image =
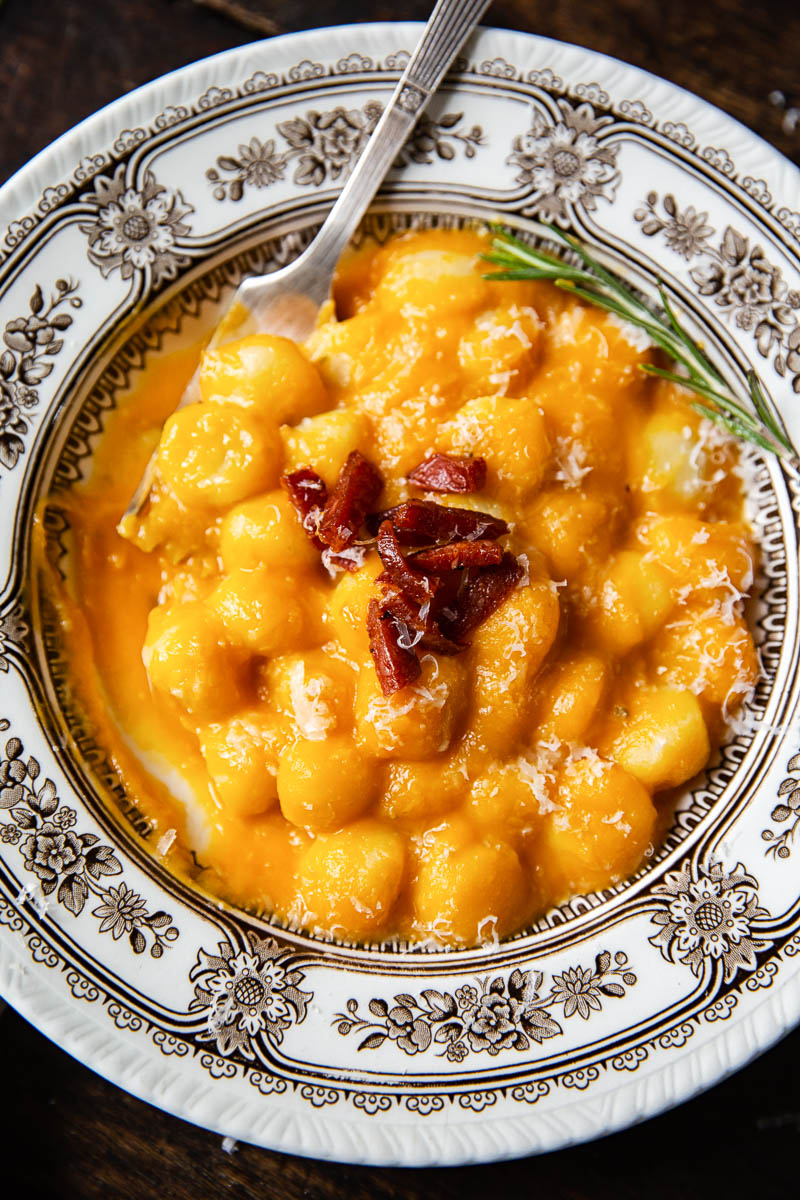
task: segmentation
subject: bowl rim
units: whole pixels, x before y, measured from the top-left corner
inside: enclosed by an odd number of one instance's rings
[[[744,1019],[737,1018],[740,1036],[733,1040],[722,1021],[690,1078],[677,1088],[674,1070],[668,1084],[641,1109],[621,1115],[616,1110],[609,1124],[607,1111],[629,1081],[622,1077],[618,1088],[582,1105],[583,1127],[572,1137],[562,1128],[560,1141],[551,1127],[547,1144],[503,1148],[498,1144],[479,1154],[459,1141],[420,1145],[418,1159],[393,1158],[381,1146],[382,1157],[353,1157],[353,1146],[348,1147],[341,1161],[426,1165],[474,1161],[515,1156],[600,1136],[665,1110],[725,1077],[768,1048],[800,1020],[800,979],[786,979],[768,995],[762,992],[762,1007]],[[420,22],[384,23],[373,22],[298,32],[228,50],[183,67],[146,84],[94,113],[40,152],[8,180],[0,191],[0,213],[27,210],[45,185],[54,180],[52,169],[68,158],[73,161],[89,153],[101,130],[109,136],[124,124],[135,125],[145,107],[151,117],[174,97],[174,88],[187,86],[210,76],[211,71],[248,60],[279,45],[302,55],[306,46],[318,46],[320,36],[331,35],[332,40],[350,38],[368,47],[390,29],[399,37],[413,41],[421,26]],[[56,998],[55,989],[48,989],[47,1000],[27,993],[8,964],[17,958],[11,950],[3,960],[3,989],[8,999],[48,1036],[99,1073],[150,1102],[207,1126],[208,1119],[192,1115],[192,1104],[184,1098],[185,1111],[176,1110],[168,1090],[155,1083],[151,1073],[136,1071],[136,1048],[113,1047],[113,1039],[103,1038],[97,1021],[69,1022],[76,1006]],[[620,72],[630,83],[656,83],[669,94],[680,93],[693,108],[701,112],[720,136],[730,130],[746,141],[748,147],[766,155],[771,166],[800,186],[800,172],[757,134],[688,91],[612,57],[522,32],[490,29],[481,32],[487,45],[545,45],[555,52],[574,52],[582,61]],[[303,1136],[289,1138],[275,1148],[294,1153],[338,1158],[335,1136],[328,1137],[328,1145],[310,1145]],[[252,1128],[215,1125],[221,1131],[244,1140],[252,1140]],[[104,1052],[97,1056],[98,1039],[106,1043]]]

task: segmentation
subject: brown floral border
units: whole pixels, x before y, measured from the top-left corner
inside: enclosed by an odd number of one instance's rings
[[[336,1013],[331,1021],[341,1036],[366,1033],[357,1051],[380,1048],[388,1038],[409,1057],[439,1046],[439,1056],[460,1064],[470,1053],[487,1052],[492,1057],[507,1049],[521,1052],[565,1032],[552,1013],[560,1005],[565,1020],[577,1015],[586,1020],[593,1011],[601,1011],[603,997],[622,998],[637,981],[624,952],[619,951],[613,956],[604,950],[597,954],[593,968],[571,967],[553,976],[550,990],[542,997],[543,972],[513,970],[509,977],[498,976],[463,984],[452,993],[427,988],[419,996],[395,994],[393,1006],[383,998],[370,998],[368,1007],[372,1020],[360,1016],[356,999],[346,1001],[346,1012]]]
[[[778,977],[782,961],[800,955],[800,932],[791,931],[780,949],[772,945],[770,958],[746,968],[747,974],[733,987],[717,975],[710,996],[695,1012],[634,1045],[581,1066],[551,1073],[520,1083],[460,1088],[457,1076],[449,1079],[447,1090],[407,1092],[402,1086],[367,1088],[336,1083],[307,1082],[280,1075],[269,1056],[269,1045],[280,1043],[288,1026],[302,1023],[314,995],[299,986],[305,978],[299,957],[271,938],[247,930],[233,933],[211,954],[200,948],[191,976],[196,990],[188,1012],[194,1017],[193,1034],[184,1027],[169,1028],[121,1003],[116,995],[91,982],[40,933],[23,900],[7,904],[0,895],[0,922],[21,938],[36,965],[60,971],[72,996],[91,1005],[100,1003],[118,1029],[145,1036],[166,1058],[194,1058],[213,1080],[245,1079],[263,1096],[293,1092],[317,1110],[346,1101],[367,1115],[385,1114],[399,1107],[422,1117],[453,1107],[479,1112],[504,1100],[534,1105],[557,1089],[583,1092],[611,1073],[635,1073],[656,1051],[680,1050],[702,1027],[730,1019],[743,995],[770,988]],[[427,988],[421,995],[428,1015],[413,997],[401,994],[395,998],[399,1013],[380,1000],[370,1003],[371,1014],[378,1018],[360,1049],[372,1049],[387,1036],[408,1056],[439,1042],[447,1048],[465,1042],[465,1049],[446,1056],[459,1063],[471,1052],[500,1053],[519,1035],[504,1009],[537,1005],[534,995],[543,977],[514,971],[508,979],[480,980],[457,989],[452,995]],[[564,1016],[588,1018],[602,1007],[601,995],[619,997],[636,982],[620,951],[612,968],[611,955],[603,950],[592,968],[572,968],[555,976],[546,1003],[562,1004]],[[682,866],[683,881],[712,879],[730,894],[743,886],[757,896],[757,883],[740,865],[728,874],[717,868],[695,869],[687,862]],[[351,1027],[339,1033],[361,1032],[368,1023],[355,1018],[353,1001],[335,1019]],[[443,1029],[454,1018],[465,1034],[427,1038],[433,1025]],[[214,1050],[198,1052],[203,1044],[214,1044]],[[415,1004],[422,1016],[404,1011]],[[720,958],[706,950],[710,963]]]
[[[778,802],[771,810],[771,820],[784,827],[778,832],[769,828],[764,829],[761,834],[762,839],[767,845],[765,853],[777,859],[787,860],[791,855],[795,839],[800,829],[800,752],[789,759],[786,769],[789,773],[779,785],[777,796]]]
[[[278,123],[275,131],[287,142],[288,149],[278,149],[274,137],[262,141],[254,135],[247,144],[239,144],[237,153],[217,156],[216,165],[205,171],[216,201],[240,201],[248,188],[261,190],[283,179],[290,164],[295,163],[293,182],[298,185],[319,187],[346,177],[352,169],[383,112],[383,107],[378,101],[369,101],[360,109],[335,108],[325,112],[309,111],[304,116]],[[429,165],[434,161],[433,155],[444,161],[455,159],[459,145],[467,158],[472,158],[487,141],[482,127],[477,124],[466,130],[460,128],[464,113],[446,113],[434,120],[423,113],[395,162],[398,167],[410,162]]]
[[[410,56],[405,49],[387,55],[382,62],[355,51],[339,59],[332,67],[305,59],[282,73],[257,71],[237,86],[211,85],[193,102],[166,106],[147,126],[122,129],[109,146],[80,160],[69,177],[45,188],[34,210],[12,220],[0,242],[0,267],[44,218],[66,203],[101,171],[124,161],[150,138],[161,135],[165,130],[185,124],[197,116],[251,106],[278,89],[324,78],[328,74],[367,78],[386,72],[399,75]],[[502,79],[522,87],[533,96],[547,94],[557,102],[566,97],[591,104],[602,115],[636,125],[644,131],[661,134],[750,195],[767,212],[771,214],[791,238],[800,243],[800,212],[776,203],[763,180],[744,175],[740,179],[730,154],[723,148],[701,145],[686,124],[669,119],[659,122],[640,98],[624,98],[615,102],[596,81],[569,83],[550,69],[524,69],[498,57],[475,65],[460,57],[452,67],[455,74]]]
[[[70,280],[58,278],[47,300],[41,286],[37,285],[29,300],[29,313],[6,323],[3,334],[4,350],[0,356],[0,468],[9,471],[14,468],[25,450],[25,438],[31,428],[25,414],[40,404],[38,386],[53,370],[53,359],[64,348],[63,334],[71,326],[73,318],[63,307],[80,308],[83,302],[77,294],[78,284]]]
[[[74,808],[61,803],[52,779],[41,780],[41,765],[33,755],[25,758],[23,742],[13,735],[5,743],[4,754],[0,756],[0,843],[17,847],[22,856],[24,869],[34,877],[19,899],[32,902],[42,915],[48,910],[48,897],[55,896],[56,904],[77,918],[91,896],[99,902],[91,912],[99,921],[99,933],[110,932],[115,941],[126,935],[134,954],[143,954],[150,940],[150,956],[157,960],[180,935],[169,914],[163,911],[150,912],[144,898],[121,880],[117,886],[106,883],[106,877],[121,875],[124,868],[110,845],[103,845],[95,834],[75,832],[79,816]],[[10,730],[10,720],[0,717],[0,734]]]
[[[787,377],[795,394],[800,394],[800,291],[789,288],[779,267],[770,261],[761,246],[729,224],[714,245],[711,240],[717,235],[706,212],[699,212],[692,205],[680,206],[672,194],[667,194],[660,200],[657,191],[650,191],[633,216],[647,237],[663,236],[667,247],[693,265],[689,273],[700,295],[711,300],[738,329],[750,332],[761,357],[770,360],[779,377]]]

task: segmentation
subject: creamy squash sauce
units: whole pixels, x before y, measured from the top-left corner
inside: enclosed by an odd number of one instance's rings
[[[110,421],[95,454],[93,476],[66,501],[74,540],[71,600],[63,608],[74,681],[136,804],[154,825],[153,841],[176,872],[188,871],[190,846],[203,866],[201,883],[225,899],[327,936],[368,943],[394,937],[461,947],[509,935],[574,893],[606,888],[633,874],[657,846],[676,789],[703,769],[757,676],[757,656],[742,610],[753,581],[754,552],[743,512],[736,446],[693,412],[684,392],[637,369],[655,355],[630,329],[543,282],[487,282],[479,256],[487,242],[472,231],[409,233],[352,254],[341,264],[335,291],[337,318],[323,323],[304,347],[265,336],[246,338],[203,356],[200,404],[173,414],[198,354],[189,350],[156,358]],[[353,571],[321,554],[279,480],[307,466],[332,490],[350,453],[358,450],[382,476],[381,511],[412,498],[480,511],[508,522],[499,544],[520,566],[514,587],[454,654],[412,647],[421,671],[415,681],[385,696],[370,650],[368,604],[382,595],[374,537],[361,530]],[[407,475],[431,454],[485,459],[486,481],[475,493],[444,495],[413,486]],[[151,451],[158,444],[159,477],[146,515],[129,541],[115,527]]]

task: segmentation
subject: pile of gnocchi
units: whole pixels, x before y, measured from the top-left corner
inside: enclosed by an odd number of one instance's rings
[[[758,659],[744,611],[754,578],[755,553],[743,510],[737,447],[693,411],[679,387],[638,370],[657,353],[616,319],[543,282],[490,281],[483,277],[481,233],[435,230],[403,234],[349,254],[338,269],[335,316],[321,324],[304,346],[257,334],[203,354],[200,402],[173,413],[189,363],[154,366],[105,439],[127,444],[126,468],[112,483],[102,469],[86,490],[75,534],[81,543],[80,600],[95,654],[96,688],[118,705],[117,724],[128,732],[129,789],[158,829],[174,826],[202,865],[202,884],[226,899],[326,937],[364,944],[392,939],[462,947],[509,936],[573,894],[607,888],[634,874],[656,848],[677,791],[702,770],[758,678]],[[281,480],[310,468],[330,493],[355,451],[373,464],[383,486],[375,508],[444,500],[412,477],[430,456],[484,460],[479,489],[447,496],[446,504],[498,518],[503,559],[518,564],[499,604],[452,655],[416,647],[417,677],[385,695],[371,650],[368,617],[384,565],[367,524],[354,533],[352,562],[323,555]],[[129,542],[114,532],[114,488],[123,500],[157,437],[157,481],[146,512]],[[107,597],[125,597],[127,634]]]

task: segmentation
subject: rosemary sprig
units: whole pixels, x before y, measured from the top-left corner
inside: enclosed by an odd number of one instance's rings
[[[661,282],[658,289],[663,315],[649,307],[615,275],[604,267],[578,240],[553,226],[531,223],[532,232],[548,240],[560,240],[572,254],[573,261],[566,261],[551,253],[525,243],[497,225],[493,225],[492,252],[482,257],[500,269],[485,275],[487,279],[521,280],[544,279],[583,300],[608,311],[646,332],[652,341],[683,369],[679,372],[648,364],[639,364],[642,371],[678,384],[694,392],[699,398],[692,403],[693,408],[707,418],[723,426],[732,434],[781,457],[800,470],[800,459],[754,371],[747,373],[750,407],[734,396],[723,378],[701,349],[681,326]]]

